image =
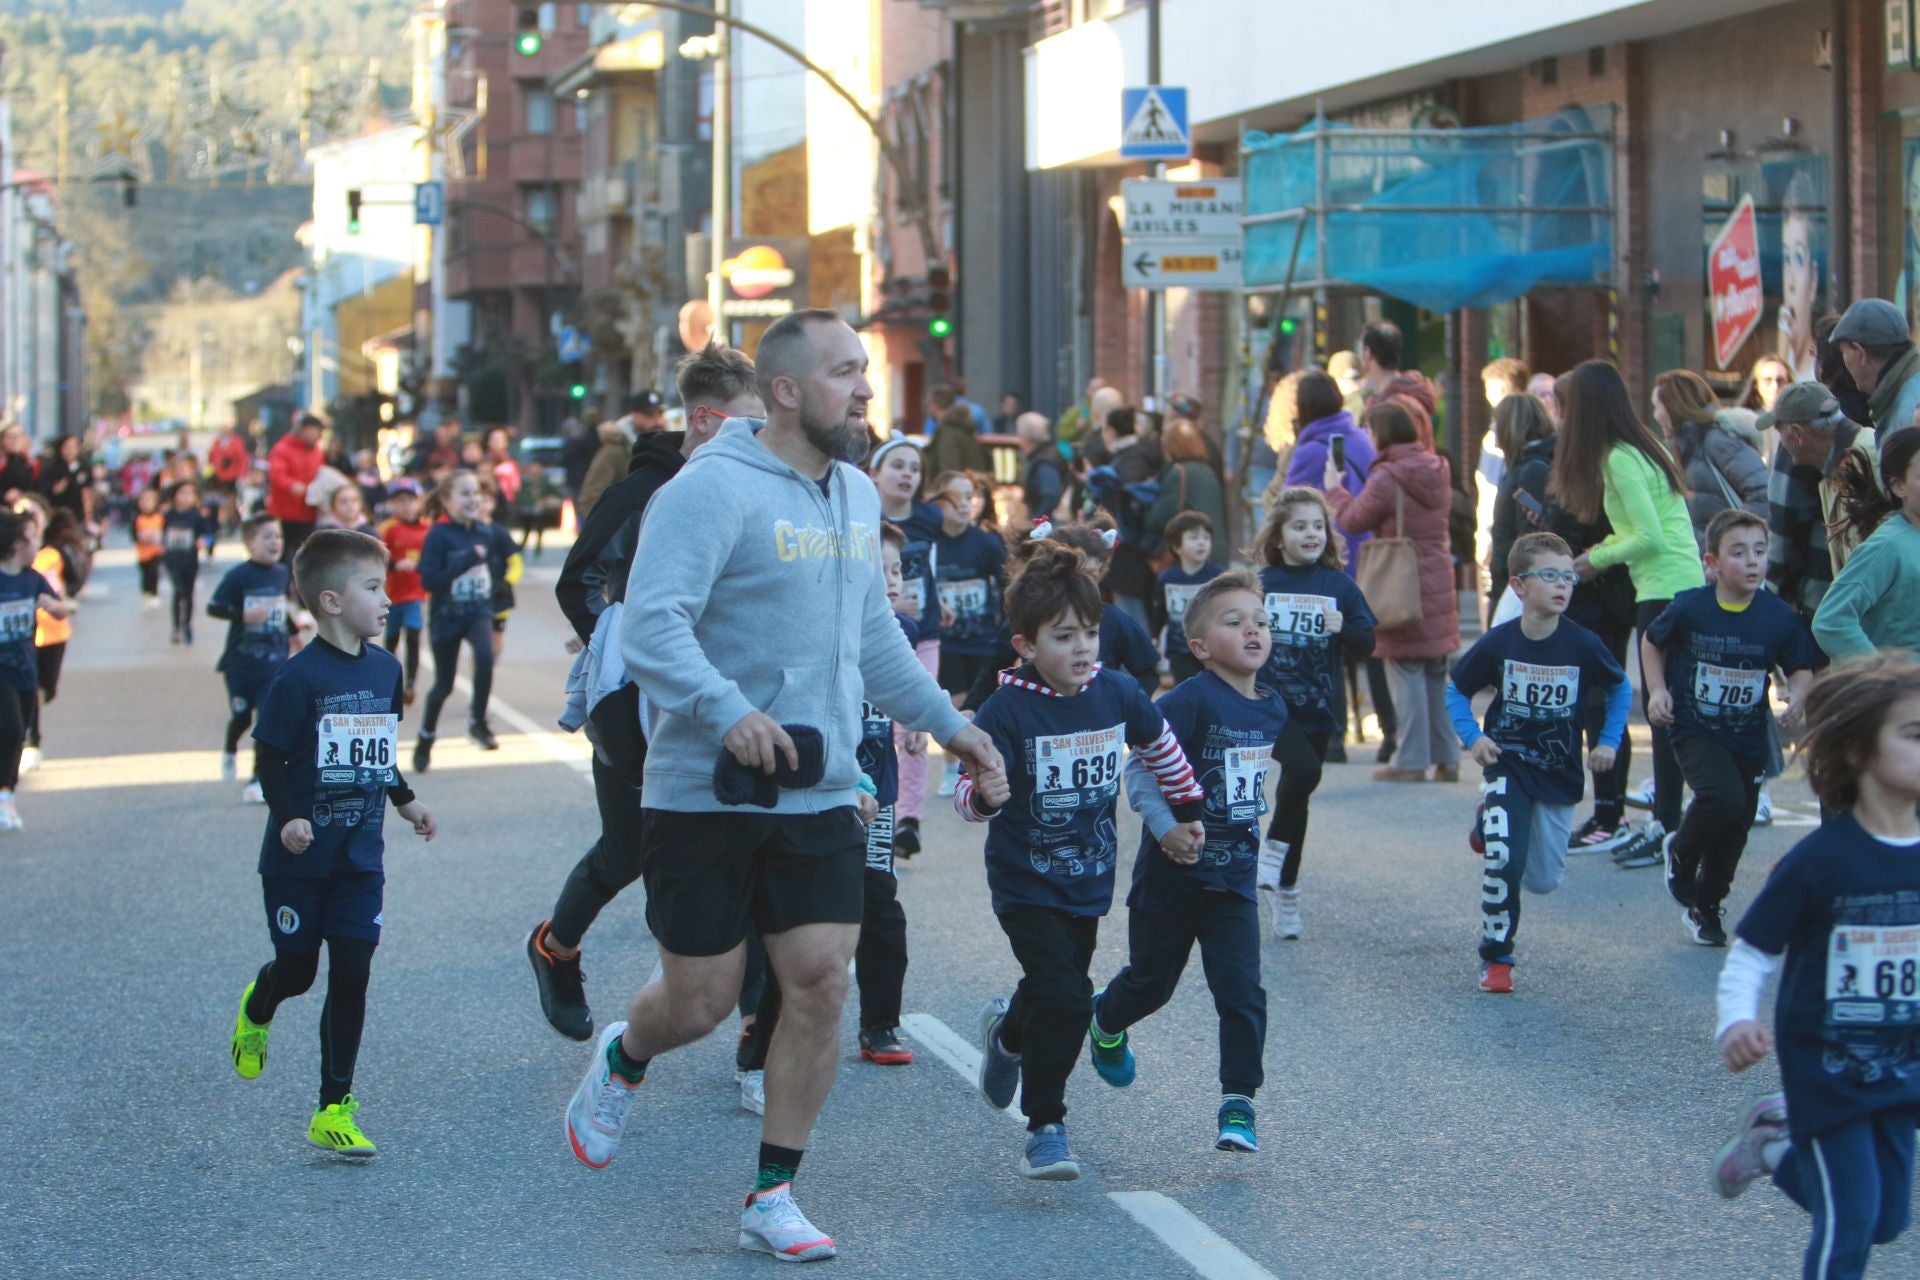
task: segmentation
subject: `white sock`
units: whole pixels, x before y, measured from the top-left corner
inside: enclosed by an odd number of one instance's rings
[[[1761,1159],[1770,1174],[1777,1170],[1785,1155],[1792,1147],[1791,1140],[1782,1138],[1764,1143],[1761,1148]]]
[[[1258,856],[1256,876],[1257,887],[1264,889],[1278,889],[1282,870],[1290,846],[1283,842],[1267,839],[1262,842]]]

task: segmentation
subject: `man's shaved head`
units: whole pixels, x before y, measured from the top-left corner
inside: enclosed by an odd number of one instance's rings
[[[837,312],[822,307],[794,311],[775,322],[762,337],[755,354],[754,363],[761,398],[770,407],[774,404],[773,383],[778,377],[802,378],[812,371],[817,359],[812,338],[814,329],[827,324],[845,325],[845,320]]]

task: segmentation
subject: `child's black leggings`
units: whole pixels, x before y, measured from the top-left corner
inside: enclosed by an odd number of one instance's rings
[[[435,666],[435,680],[427,696],[421,728],[422,734],[430,736],[435,733],[443,704],[453,689],[461,643],[466,643],[472,651],[473,667],[469,720],[477,724],[485,719],[490,693],[494,664],[490,619],[486,613],[477,613],[461,630],[431,636],[431,648]]]
[[[350,1094],[364,1023],[371,961],[378,944],[361,939],[329,938],[326,942],[329,957],[328,988],[321,1015],[321,1074],[320,1107],[339,1103]],[[270,1023],[281,1001],[306,993],[316,978],[320,954],[316,952],[278,952],[274,960],[260,968],[245,1014],[253,1023]]]
[[[1293,888],[1297,882],[1308,821],[1309,801],[1322,779],[1324,761],[1329,747],[1330,735],[1324,731],[1309,732],[1301,728],[1298,721],[1289,719],[1276,741],[1272,756],[1281,766],[1272,817],[1267,838],[1287,847],[1280,878],[1281,888]]]

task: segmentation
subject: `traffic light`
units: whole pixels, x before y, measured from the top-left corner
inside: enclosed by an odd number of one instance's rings
[[[543,36],[540,30],[538,9],[534,7],[523,7],[518,10],[517,25],[517,32],[514,43],[515,51],[522,56],[531,57],[540,53],[543,46]]]
[[[937,340],[945,339],[952,334],[954,326],[951,318],[950,273],[945,266],[937,265],[929,268],[927,275],[927,303],[929,314],[927,329],[929,336]]]
[[[1281,334],[1291,336],[1297,331],[1297,321],[1291,317],[1285,317],[1281,319],[1279,326]]]
[[[347,219],[347,232],[351,235],[360,235],[362,223],[361,218],[363,195],[361,188],[348,189],[346,193],[348,214]]]
[[[569,386],[569,393],[571,398],[576,401],[583,400],[588,396],[589,388],[585,382],[575,381]]]

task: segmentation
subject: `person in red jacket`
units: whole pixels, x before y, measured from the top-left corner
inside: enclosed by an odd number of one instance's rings
[[[283,562],[290,565],[300,546],[314,530],[318,511],[306,501],[306,490],[325,461],[320,442],[326,424],[310,413],[301,416],[295,428],[274,445],[268,456],[268,491],[265,509],[280,520],[284,534]]]
[[[403,705],[413,705],[419,658],[423,603],[428,598],[417,569],[430,522],[420,517],[421,497],[418,483],[410,477],[397,477],[389,488],[392,516],[380,526],[379,535],[391,558],[386,587],[390,602],[383,645],[391,652],[398,652],[397,645],[405,639]]]
[[[252,465],[251,449],[245,430],[237,425],[217,439],[208,451],[208,464],[212,477],[211,490],[220,496],[222,527],[235,528],[245,513],[240,511],[237,499],[238,487]]]

